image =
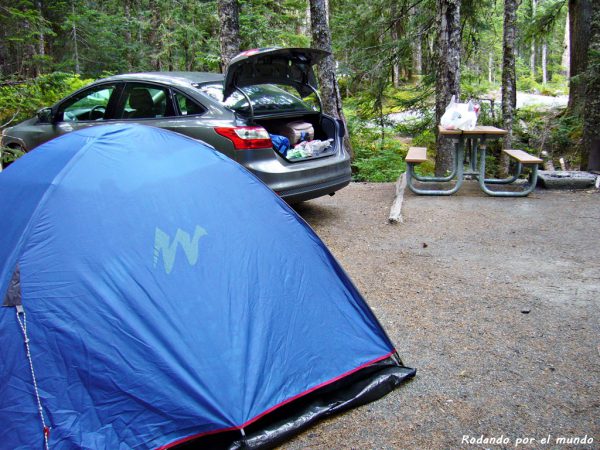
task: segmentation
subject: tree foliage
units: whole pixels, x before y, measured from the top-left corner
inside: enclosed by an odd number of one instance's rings
[[[40,108],[51,105],[59,99],[88,84],[94,80],[82,78],[81,76],[68,73],[57,72],[53,72],[22,83],[12,84],[7,84],[0,87],[0,127],[4,127],[32,117],[36,112]]]
[[[39,106],[47,106],[84,81],[115,73],[162,70],[221,71],[218,0],[0,0],[0,77],[5,86],[0,89],[0,124],[30,116]],[[439,0],[329,0],[329,24],[340,92],[348,114],[356,120],[365,120],[365,127],[353,127],[361,133],[373,125],[378,126],[376,143],[383,152],[392,145],[388,135],[395,132],[386,122],[387,113],[419,108],[426,112],[434,109],[433,95],[438,64],[436,37],[439,24],[435,14]],[[515,66],[517,89],[551,94],[566,93],[566,68],[562,66],[568,0],[521,0],[516,11]],[[460,39],[460,90],[463,100],[498,93],[501,87],[502,69],[503,2],[492,0],[461,0]],[[312,44],[308,0],[237,0],[239,11],[240,49],[276,46],[304,47]],[[35,87],[49,79],[60,84],[43,93]],[[497,110],[489,122],[501,126],[501,114]],[[434,120],[427,120],[425,128],[434,129]],[[546,68],[546,84],[542,75],[543,60]]]
[[[218,1],[177,0],[0,0],[0,36],[4,44],[0,49],[0,74],[5,79],[25,79],[53,71],[76,72],[95,78],[106,72],[115,73],[131,71],[174,70],[219,71],[220,65]],[[375,0],[371,1],[329,0],[332,43],[345,95],[369,92],[375,99],[393,82],[431,83],[435,76],[436,0]],[[491,0],[463,0],[461,23],[462,54],[461,71],[466,95],[499,86],[502,55],[502,3]],[[307,0],[239,0],[241,49],[274,46],[308,46],[311,42]],[[532,0],[523,0],[518,10],[516,43],[517,55],[517,79],[524,79],[528,89],[539,88],[540,77],[529,79],[530,42],[534,39],[547,41],[549,78],[560,76],[566,11],[565,0],[540,0],[536,16],[532,15]],[[535,59],[540,66],[540,54]]]

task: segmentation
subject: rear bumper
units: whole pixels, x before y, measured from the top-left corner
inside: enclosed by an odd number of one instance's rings
[[[325,182],[313,185],[292,189],[285,191],[277,192],[277,194],[289,203],[294,203],[309,200],[333,193],[347,186],[351,180],[351,175],[345,176]]]
[[[245,161],[238,161],[280,196],[290,203],[307,200],[332,193],[348,185],[351,180],[351,170],[350,159],[346,152],[342,150],[336,154],[318,159],[304,161],[296,163],[290,163],[275,155],[272,149],[254,151],[253,160]]]
[[[344,148],[342,140],[343,130],[337,120],[329,116],[315,113],[308,113],[298,116],[291,116],[275,115],[262,118],[256,122],[267,130],[272,129],[277,123],[281,123],[287,120],[303,120],[313,125],[316,139],[333,139],[333,154],[298,160],[289,160],[283,157],[272,148],[245,150],[235,150],[233,157],[237,162],[245,167],[276,193],[290,203],[298,202],[333,193],[349,184],[351,177],[351,163],[349,154]]]

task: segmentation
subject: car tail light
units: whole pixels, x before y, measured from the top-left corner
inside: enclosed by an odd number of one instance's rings
[[[243,127],[216,127],[215,130],[218,134],[227,138],[233,142],[234,148],[238,150],[251,149],[271,148],[273,145],[267,130],[262,127],[241,126]]]

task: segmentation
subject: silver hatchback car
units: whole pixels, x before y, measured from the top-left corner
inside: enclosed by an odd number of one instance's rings
[[[327,53],[316,49],[272,48],[245,51],[232,60],[225,74],[190,72],[168,72],[125,74],[100,80],[74,93],[51,107],[40,110],[36,116],[2,132],[2,145],[28,151],[53,138],[77,129],[106,123],[135,122],[171,130],[205,142],[247,168],[284,199],[292,203],[331,194],[349,184],[351,177],[350,156],[343,146],[344,126],[342,122],[322,113],[313,68]],[[299,122],[311,128],[313,141],[327,142],[329,146],[317,154],[305,154],[295,152],[294,157],[275,148],[272,140],[286,124]],[[315,107],[302,99],[313,96]]]

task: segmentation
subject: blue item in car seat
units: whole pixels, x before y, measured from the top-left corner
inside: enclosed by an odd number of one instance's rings
[[[284,136],[271,134],[270,137],[272,141],[274,149],[279,153],[284,156],[286,156],[287,152],[290,148],[290,142],[288,138]]]

